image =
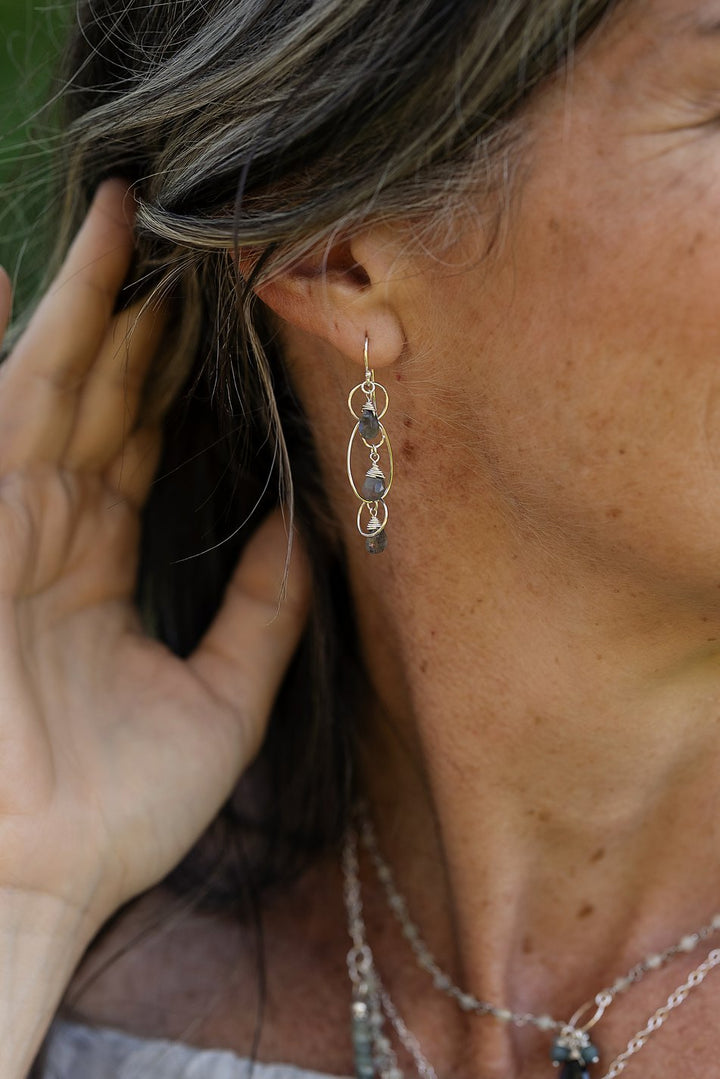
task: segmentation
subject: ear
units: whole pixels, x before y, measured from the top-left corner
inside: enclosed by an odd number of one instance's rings
[[[350,240],[340,240],[329,246],[325,245],[257,287],[257,296],[285,322],[330,344],[346,358],[362,364],[365,336],[370,340],[370,365],[380,369],[396,361],[403,350],[405,339],[401,320],[394,301],[393,275],[397,265],[398,247],[390,230],[378,227],[366,231]],[[241,259],[240,270],[245,275],[252,271],[252,260]]]

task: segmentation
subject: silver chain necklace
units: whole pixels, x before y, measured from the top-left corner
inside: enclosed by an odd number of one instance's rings
[[[720,929],[720,914],[696,932],[683,936],[677,944],[638,963],[624,976],[597,994],[592,1002],[582,1005],[567,1023],[545,1015],[515,1012],[480,1000],[456,985],[437,963],[408,914],[407,905],[395,886],[392,872],[380,853],[372,826],[366,814],[360,814],[360,828],[362,841],[374,865],[390,907],[413,951],[419,966],[431,976],[435,987],[448,995],[466,1012],[481,1015],[491,1015],[500,1021],[520,1026],[533,1025],[542,1031],[556,1033],[550,1055],[554,1065],[562,1068],[560,1079],[589,1079],[588,1066],[600,1060],[598,1050],[590,1040],[589,1031],[599,1020],[616,997],[651,971],[658,969],[675,956],[691,952],[701,941]],[[353,988],[353,1038],[358,1079],[404,1079],[390,1041],[383,1031],[386,1019],[413,1061],[417,1072],[423,1079],[437,1079],[434,1069],[424,1055],[417,1040],[404,1023],[381,981],[367,937],[362,906],[356,833],[352,828],[348,833],[343,854],[344,892],[349,931],[353,944],[348,956],[348,968]],[[612,1061],[602,1079],[615,1079],[624,1069],[628,1060],[644,1046],[651,1034],[661,1027],[672,1010],[678,1007],[720,961],[720,949],[713,949],[706,958],[651,1016],[645,1027],[631,1038],[625,1050]],[[581,1026],[580,1019],[594,1006],[594,1014]]]

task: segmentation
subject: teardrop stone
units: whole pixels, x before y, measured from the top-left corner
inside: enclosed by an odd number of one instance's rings
[[[362,489],[363,498],[369,501],[373,501],[377,499],[382,498],[386,491],[385,478],[381,472],[371,470],[366,474]]]
[[[387,536],[384,529],[376,532],[373,535],[366,537],[366,548],[367,552],[372,554],[381,553],[386,549],[387,543]]]
[[[380,432],[380,424],[376,412],[371,408],[366,406],[362,409],[361,416],[359,420],[359,432],[364,439],[371,440],[375,438]]]
[[[588,1070],[584,1062],[572,1060],[564,1063],[560,1071],[559,1079],[590,1079]]]

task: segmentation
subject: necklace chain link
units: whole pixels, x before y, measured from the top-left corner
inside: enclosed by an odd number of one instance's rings
[[[369,816],[362,808],[358,815],[360,838],[373,864],[391,910],[395,916],[419,966],[431,977],[435,987],[456,1001],[463,1011],[478,1015],[490,1015],[500,1021],[521,1027],[531,1025],[546,1033],[552,1032],[587,1042],[587,1031],[601,1019],[609,1005],[632,985],[676,956],[693,951],[698,944],[720,929],[720,914],[694,933],[684,935],[676,944],[639,962],[610,986],[597,993],[592,1001],[578,1009],[568,1023],[549,1016],[515,1011],[481,1000],[460,988],[439,965],[410,917],[405,899],[397,890],[391,869],[381,855]],[[376,1072],[383,1079],[403,1079],[396,1055],[383,1031],[384,1019],[388,1020],[411,1059],[421,1079],[437,1079],[436,1072],[425,1056],[417,1039],[404,1022],[381,980],[367,938],[360,887],[357,832],[350,828],[343,851],[344,894],[352,947],[348,953],[348,969],[353,988],[353,1012],[356,1036],[356,1059],[360,1047],[363,1067],[358,1067],[359,1079],[371,1079]],[[614,1079],[621,1074],[629,1060],[644,1047],[651,1035],[662,1027],[670,1013],[681,1005],[692,991],[701,985],[708,973],[720,964],[720,948],[714,948],[653,1014],[642,1029],[631,1038],[626,1047],[610,1064],[602,1079]],[[584,1025],[577,1027],[580,1017],[594,1006],[596,1011]],[[372,1057],[364,1050],[367,1044],[372,1045]],[[363,1025],[367,1016],[367,1032]]]

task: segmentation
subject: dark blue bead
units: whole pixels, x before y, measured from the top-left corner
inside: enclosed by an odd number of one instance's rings
[[[599,1059],[599,1054],[597,1048],[591,1043],[580,1050],[583,1061],[587,1063],[596,1063]]]
[[[587,1069],[584,1062],[570,1060],[565,1063],[561,1069],[559,1079],[590,1079]]]

